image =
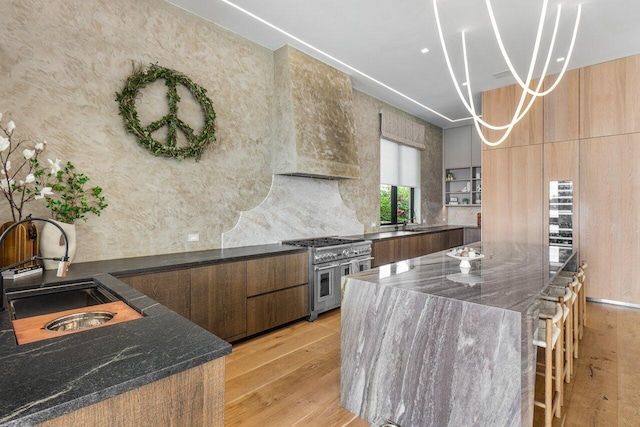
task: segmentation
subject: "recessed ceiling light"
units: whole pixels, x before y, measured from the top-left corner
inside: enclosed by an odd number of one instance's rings
[[[559,57],[555,60],[558,62],[562,62],[565,61],[565,57]]]
[[[424,54],[429,52],[429,49],[427,48],[422,48],[420,52]]]

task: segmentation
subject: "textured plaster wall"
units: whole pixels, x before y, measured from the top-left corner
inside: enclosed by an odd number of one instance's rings
[[[273,140],[274,95],[279,90],[274,83],[274,53],[161,0],[0,1],[0,22],[5,30],[0,41],[0,112],[4,113],[3,121],[14,120],[18,126],[16,136],[49,141],[46,156],[71,160],[81,172],[91,176],[90,184],[102,186],[109,205],[100,218],[92,215],[87,223],[79,222],[77,262],[219,248],[223,232],[233,229],[242,211],[249,211],[264,202],[272,183],[271,154],[277,149]],[[216,110],[217,142],[206,149],[200,162],[154,157],[126,133],[114,99],[135,63],[147,64],[153,62],[182,72],[207,89]],[[346,205],[355,211],[358,221],[365,225],[365,232],[377,230],[379,219],[379,111],[391,107],[361,92],[353,91],[353,111],[360,179],[338,181],[339,192]],[[423,154],[423,216],[429,224],[441,223],[441,130],[423,122],[427,127],[427,149]],[[166,111],[162,84],[149,86],[140,100],[143,122],[159,119]],[[180,116],[197,128],[199,111],[183,91]],[[48,215],[40,203],[30,203],[24,213]],[[10,219],[7,204],[0,201],[0,220]],[[200,233],[200,242],[186,242],[187,233]]]
[[[446,214],[443,210],[442,201],[442,130],[437,127],[405,113],[379,100],[354,89],[353,105],[356,133],[356,138],[360,167],[360,180],[340,180],[340,191],[346,204],[357,212],[358,218],[364,225],[366,232],[378,231],[380,226],[379,216],[380,178],[380,113],[383,109],[388,110],[421,124],[426,127],[425,136],[426,149],[421,152],[421,164],[422,196],[421,205],[422,223],[429,225],[440,225],[446,223]]]
[[[161,0],[48,0],[0,1],[0,21],[4,30],[0,42],[0,113],[16,122],[18,135],[48,140],[47,156],[72,160],[78,169],[91,177],[91,184],[102,186],[109,205],[100,218],[92,216],[87,223],[78,223],[78,261],[84,261],[187,251],[220,247],[221,232],[234,226],[239,211],[259,204],[269,191],[271,180],[270,155],[270,127],[273,86],[273,53],[206,21],[191,15]],[[154,63],[184,72],[208,91],[217,114],[217,142],[206,149],[200,163],[154,157],[125,132],[114,97],[132,71],[132,63]],[[141,119],[158,119],[166,110],[166,103],[157,94],[149,93],[142,101],[153,109],[154,103],[148,100],[160,98],[156,111]],[[197,123],[192,105],[181,112],[183,118]],[[187,233],[200,233],[200,243],[186,243]],[[0,203],[0,220],[9,218],[7,203]],[[29,211],[43,213],[42,207],[32,202]]]

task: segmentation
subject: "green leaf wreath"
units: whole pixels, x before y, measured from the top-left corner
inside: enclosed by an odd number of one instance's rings
[[[127,131],[137,137],[138,141],[152,153],[157,156],[172,157],[180,159],[191,157],[199,160],[206,146],[215,141],[215,114],[212,102],[206,95],[206,89],[196,84],[186,76],[179,72],[155,64],[151,64],[146,67],[138,67],[127,80],[121,93],[116,93],[116,100],[119,104],[119,113],[123,118]],[[167,92],[166,96],[169,104],[169,114],[143,128],[140,122],[136,109],[135,101],[141,89],[148,84],[158,79],[164,79],[167,86]],[[178,104],[180,100],[177,90],[178,83],[188,89],[196,102],[200,105],[204,115],[204,125],[200,134],[196,135],[191,127],[178,117]],[[152,137],[152,133],[166,125],[168,129],[166,144],[158,142]],[[188,142],[188,146],[182,147],[176,147],[177,130],[182,132]]]

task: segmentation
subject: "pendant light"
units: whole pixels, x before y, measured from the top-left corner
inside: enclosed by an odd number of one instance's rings
[[[511,73],[514,77],[522,90],[521,96],[510,123],[503,125],[493,125],[484,121],[476,111],[472,93],[467,54],[465,31],[461,33],[462,40],[464,67],[468,101],[463,94],[452,67],[444,38],[437,5],[437,0],[433,0],[433,5],[439,37],[449,72],[459,97],[465,107],[471,115],[479,135],[483,142],[490,146],[496,146],[502,143],[509,135],[515,126],[528,112],[537,98],[544,96],[552,92],[565,74],[574,46],[580,20],[582,6],[579,4],[570,45],[562,70],[550,88],[545,91],[539,91],[542,87],[554,49],[562,8],[558,5],[554,28],[543,70],[535,89],[531,89],[531,84],[544,28],[544,23],[547,11],[548,0],[543,0],[542,8],[533,52],[526,79],[523,81],[515,69],[505,48],[500,33],[493,11],[490,0],[485,0],[494,33],[502,55]],[[501,137],[494,141],[488,140],[483,133],[481,126],[494,130],[504,131]],[[528,94],[530,98],[526,106],[524,106]]]

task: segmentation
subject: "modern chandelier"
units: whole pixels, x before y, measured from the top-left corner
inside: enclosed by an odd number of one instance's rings
[[[484,121],[476,111],[472,93],[467,54],[465,31],[461,33],[462,41],[465,79],[469,101],[465,99],[453,69],[444,39],[437,4],[437,0],[433,0],[433,4],[440,41],[450,75],[460,99],[474,120],[474,124],[482,141],[489,146],[496,146],[502,143],[509,135],[515,126],[527,113],[537,98],[545,96],[554,90],[566,72],[573,50],[581,16],[582,5],[578,6],[571,42],[561,71],[552,85],[546,91],[541,91],[543,84],[554,49],[561,13],[561,4],[558,5],[555,23],[545,63],[540,77],[535,89],[531,89],[531,84],[536,63],[538,59],[539,49],[544,28],[544,23],[547,11],[548,0],[544,0],[538,26],[537,34],[527,76],[524,82],[515,69],[504,46],[490,0],[486,0],[486,4],[495,36],[502,55],[511,73],[521,88],[522,92],[518,105],[510,122],[505,125],[493,125]],[[494,141],[488,140],[483,133],[481,126],[494,130],[504,131],[501,137]],[[526,95],[531,96],[525,107]]]

